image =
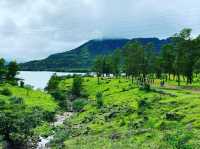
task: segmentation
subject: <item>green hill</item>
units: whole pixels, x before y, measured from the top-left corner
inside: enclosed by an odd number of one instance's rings
[[[79,149],[77,148],[86,149],[100,149],[104,148],[109,149],[121,148],[126,149],[149,149],[162,148],[173,149],[177,148],[198,149],[200,146],[200,138],[199,134],[200,130],[200,119],[199,115],[200,111],[200,101],[199,103],[200,95],[199,90],[192,87],[199,86],[199,83],[194,83],[194,86],[186,89],[184,87],[180,88],[176,88],[175,81],[168,82],[165,87],[160,88],[158,79],[153,86],[151,91],[140,90],[136,84],[132,84],[130,80],[124,78],[118,79],[113,79],[103,78],[100,85],[97,84],[97,78],[84,78],[83,89],[89,95],[89,99],[82,112],[75,114],[70,120],[66,120],[65,124],[59,129],[58,129],[52,144],[55,148],[64,143],[62,148]],[[61,90],[66,89],[70,90],[72,81],[72,79],[66,79],[61,81],[59,86]],[[99,108],[96,102],[96,97],[97,92],[103,92],[103,106]]]
[[[30,61],[30,62],[20,64],[21,68],[21,70],[32,71],[85,71],[89,70],[94,59],[97,55],[109,54],[113,52],[114,50],[118,48],[122,48],[127,42],[132,41],[128,39],[106,39],[104,40],[93,40],[89,41],[86,43],[75,49],[61,53],[51,55],[45,59],[41,60]],[[155,38],[137,38],[135,39],[131,39],[134,41],[138,41],[142,43],[144,45],[148,43],[152,43],[155,47],[155,49],[159,52],[161,47],[165,44],[170,42],[170,39],[162,40]]]

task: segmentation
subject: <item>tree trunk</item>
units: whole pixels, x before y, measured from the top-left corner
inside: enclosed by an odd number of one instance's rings
[[[177,75],[178,79],[178,86],[180,86],[180,74]]]
[[[171,79],[170,75],[171,75],[169,72],[168,77],[170,81]]]
[[[133,75],[131,75],[132,83],[133,85]]]

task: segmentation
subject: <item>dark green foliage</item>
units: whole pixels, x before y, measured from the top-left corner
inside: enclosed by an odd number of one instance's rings
[[[70,129],[68,128],[62,127],[61,129],[60,127],[56,129],[55,132],[54,139],[50,142],[51,146],[52,147],[56,147],[58,149],[63,149],[64,147],[64,146],[63,142],[68,138],[70,133]]]
[[[18,64],[14,61],[12,61],[6,65],[5,60],[1,58],[0,59],[0,83],[4,83],[5,82],[9,83],[13,85],[17,85],[18,81],[17,83],[18,79],[16,77],[18,73],[19,69],[19,68]]]
[[[12,95],[11,91],[7,88],[4,88],[4,89],[0,91],[1,94],[7,96],[11,96]]]
[[[3,83],[5,78],[6,72],[5,60],[2,58],[0,58],[0,83]]]
[[[10,98],[11,103],[16,104],[23,104],[24,103],[23,98],[19,97],[14,97],[16,96]]]
[[[151,90],[150,84],[149,83],[145,83],[141,85],[140,88],[142,90],[147,91],[147,92]]]
[[[43,111],[37,108],[31,109],[28,110],[23,103],[23,99],[14,97],[16,98],[11,98],[9,103],[7,103],[1,104],[0,119],[0,132],[3,137],[3,140],[6,141],[9,147],[14,149],[15,148],[26,148],[28,144],[27,145],[29,138],[33,135],[31,130],[37,126],[39,124],[40,124],[43,119]]]
[[[79,112],[83,111],[84,106],[89,102],[85,99],[81,98],[79,99],[74,100],[72,106],[74,111]]]
[[[17,85],[16,75],[18,74],[19,68],[18,63],[17,65],[16,61],[12,61],[8,64],[7,69],[6,78],[8,82],[14,85]]]
[[[189,140],[193,137],[192,132],[187,131],[183,130],[177,130],[173,132],[168,133],[170,132],[167,132],[164,137],[164,141],[165,141],[169,144],[174,148],[179,149],[192,149],[192,145],[191,147],[188,143]]]
[[[104,103],[103,102],[103,96],[102,92],[98,92],[96,95],[96,103],[98,108],[101,108],[102,107]]]
[[[24,81],[20,81],[20,87],[22,87],[23,88],[25,84]]]
[[[81,95],[82,88],[82,84],[83,80],[81,76],[76,76],[73,78],[72,91],[72,95],[77,96],[75,97],[80,97]]]
[[[60,80],[60,79],[56,74],[55,72],[50,79],[48,83],[46,88],[44,89],[46,90],[50,93],[55,91],[55,89],[56,91]]]

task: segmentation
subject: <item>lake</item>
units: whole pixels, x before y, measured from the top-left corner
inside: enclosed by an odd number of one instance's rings
[[[20,71],[19,75],[18,76],[19,78],[24,79],[25,84],[27,84],[32,86],[37,89],[44,89],[46,86],[49,80],[54,73],[55,73],[59,76],[68,75],[78,74],[82,75],[85,73],[77,73],[61,72],[56,72],[40,71]]]

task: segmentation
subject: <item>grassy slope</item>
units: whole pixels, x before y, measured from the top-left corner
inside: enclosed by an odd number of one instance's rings
[[[6,84],[0,86],[0,90],[4,89],[5,88],[9,89],[12,93],[12,96],[21,97],[23,98],[26,105],[32,107],[39,107],[46,111],[50,112],[54,112],[56,110],[57,106],[57,104],[53,98],[49,95],[41,91],[37,90],[29,90],[24,88],[16,87],[18,86],[13,86]],[[0,95],[0,99],[6,101],[6,100],[11,97]]]
[[[66,123],[66,127],[71,124],[73,132],[69,138],[65,142],[65,147],[72,149],[80,149],[125,148],[192,148],[200,148],[200,137],[199,133],[200,127],[200,93],[182,89],[174,89],[156,88],[157,91],[145,92],[130,83],[130,80],[120,79],[122,80],[114,79],[110,80],[108,79],[102,80],[100,85],[97,84],[97,78],[84,78],[84,89],[89,95],[90,102],[85,108],[84,112],[75,115],[70,121]],[[105,106],[99,110],[95,104],[95,96],[98,91],[103,92]],[[72,82],[71,78],[61,82],[60,87],[62,89],[70,88]],[[174,85],[172,81],[170,85]],[[167,113],[169,117],[167,119]]]

